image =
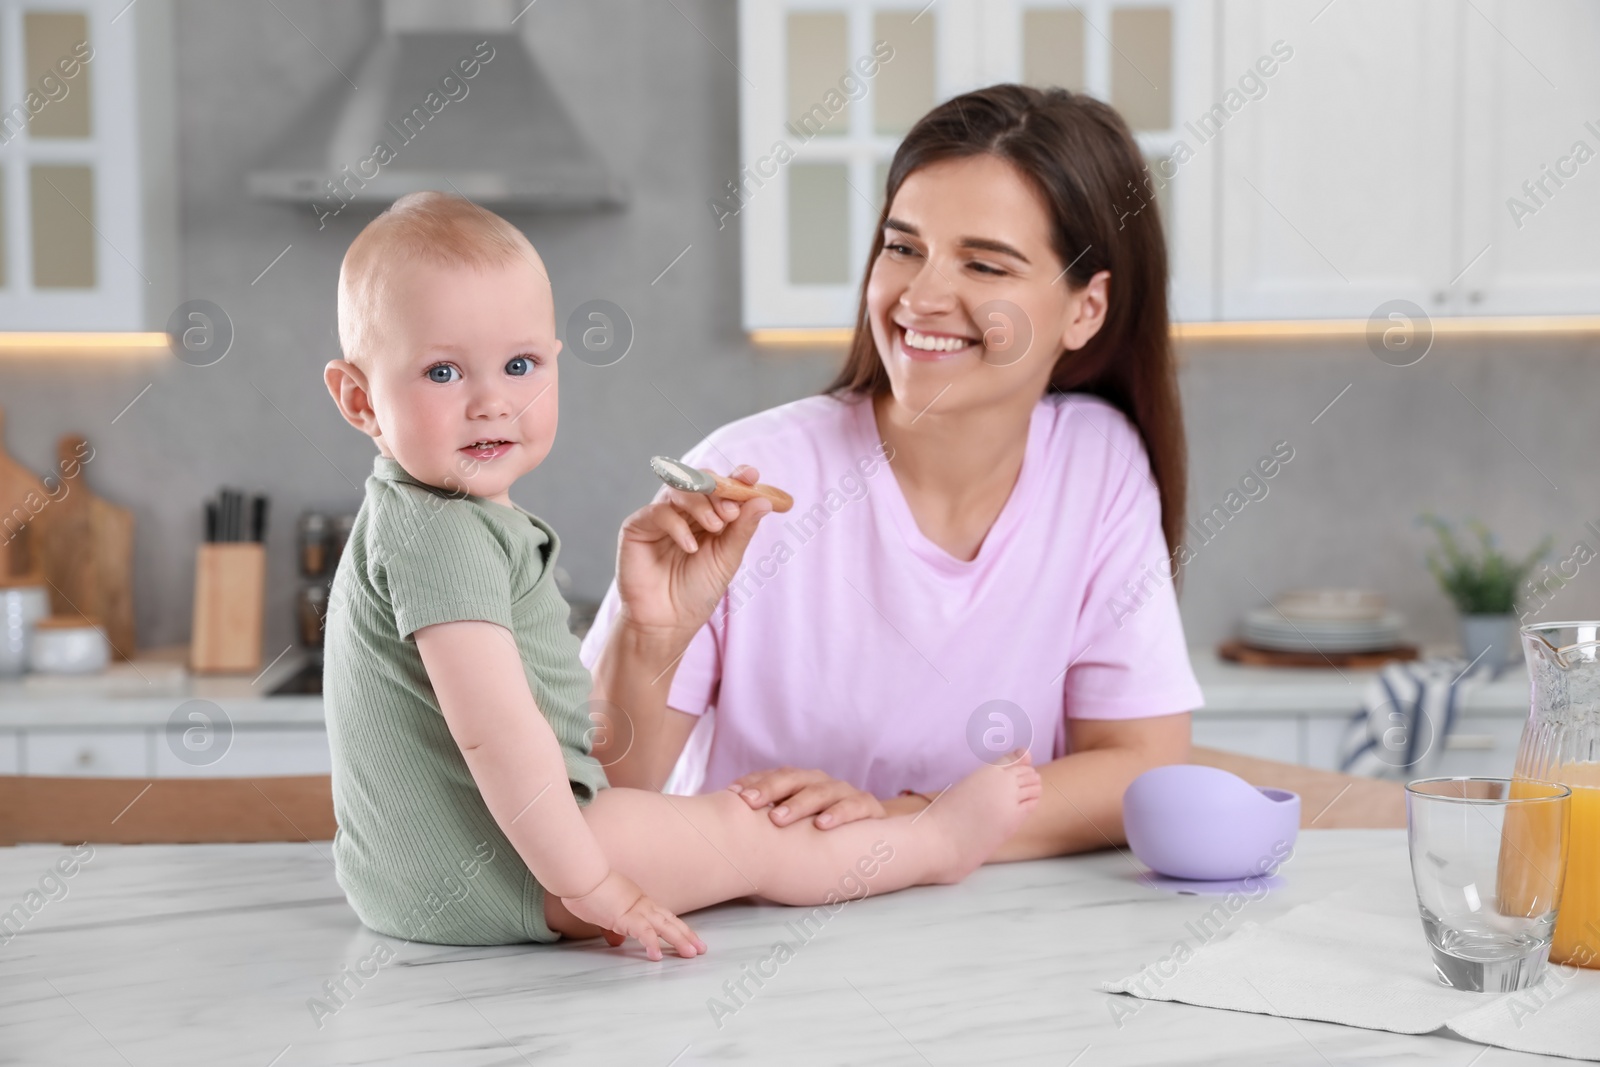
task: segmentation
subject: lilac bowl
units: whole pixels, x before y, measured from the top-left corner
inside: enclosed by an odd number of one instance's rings
[[[1298,834],[1301,807],[1299,795],[1285,790],[1254,787],[1232,773],[1213,767],[1186,764],[1157,767],[1139,776],[1128,786],[1123,798],[1123,820],[1128,843],[1135,855],[1158,874],[1177,879],[1203,881],[1238,879],[1272,873],[1291,853]]]

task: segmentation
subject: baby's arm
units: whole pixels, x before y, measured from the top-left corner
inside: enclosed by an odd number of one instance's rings
[[[682,956],[695,956],[705,947],[682,921],[643,895],[639,888],[612,867],[573,799],[559,741],[533,698],[514,639],[503,626],[485,621],[456,621],[423,627],[414,632],[417,646],[444,717],[489,810],[538,882],[581,918],[619,934],[638,938],[652,959],[661,958],[657,937],[666,939]]]

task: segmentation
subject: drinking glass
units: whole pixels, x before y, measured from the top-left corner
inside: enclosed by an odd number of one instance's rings
[[[1439,981],[1454,988],[1482,992],[1502,992],[1525,988],[1538,980],[1549,954],[1567,858],[1571,790],[1566,785],[1522,778],[1455,777],[1422,779],[1408,783],[1406,792],[1410,857],[1421,917]]]

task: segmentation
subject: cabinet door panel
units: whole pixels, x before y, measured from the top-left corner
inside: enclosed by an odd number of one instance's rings
[[[242,777],[325,774],[331,773],[331,760],[326,731],[320,727],[269,729],[236,729],[223,752],[190,753],[181,749],[181,739],[170,743],[166,734],[157,739],[155,760],[157,775],[165,777]]]
[[[1600,258],[1594,243],[1600,232],[1600,66],[1594,62],[1595,41],[1600,40],[1600,6],[1589,0],[1542,0],[1537,4],[1476,0],[1463,25],[1467,99],[1462,120],[1465,164],[1462,172],[1464,255],[1471,264],[1457,285],[1467,312],[1504,315],[1600,313]]]
[[[1289,763],[1298,763],[1300,758],[1299,722],[1294,717],[1272,718],[1257,716],[1232,718],[1214,717],[1202,713],[1193,717],[1192,740],[1194,745]]]
[[[143,730],[98,730],[92,731],[38,730],[28,732],[24,740],[24,771],[31,776],[145,777],[150,774],[148,732]]]
[[[1448,282],[1465,262],[1456,252],[1457,96],[1457,36],[1464,9],[1450,0],[1397,4],[1384,0],[1290,3],[1255,0],[1223,5],[1218,85],[1224,91],[1263,57],[1290,50],[1260,96],[1219,117],[1211,136],[1220,157],[1220,314],[1224,319],[1366,317],[1385,301],[1404,298],[1430,311],[1446,311]]]

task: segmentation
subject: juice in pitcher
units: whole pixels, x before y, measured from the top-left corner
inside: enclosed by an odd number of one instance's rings
[[[1519,748],[1514,777],[1562,783],[1571,789],[1565,872],[1549,959],[1553,962],[1600,969],[1600,622],[1533,624],[1520,630],[1530,681],[1530,711]],[[1527,846],[1508,824],[1505,831],[1507,848]]]

